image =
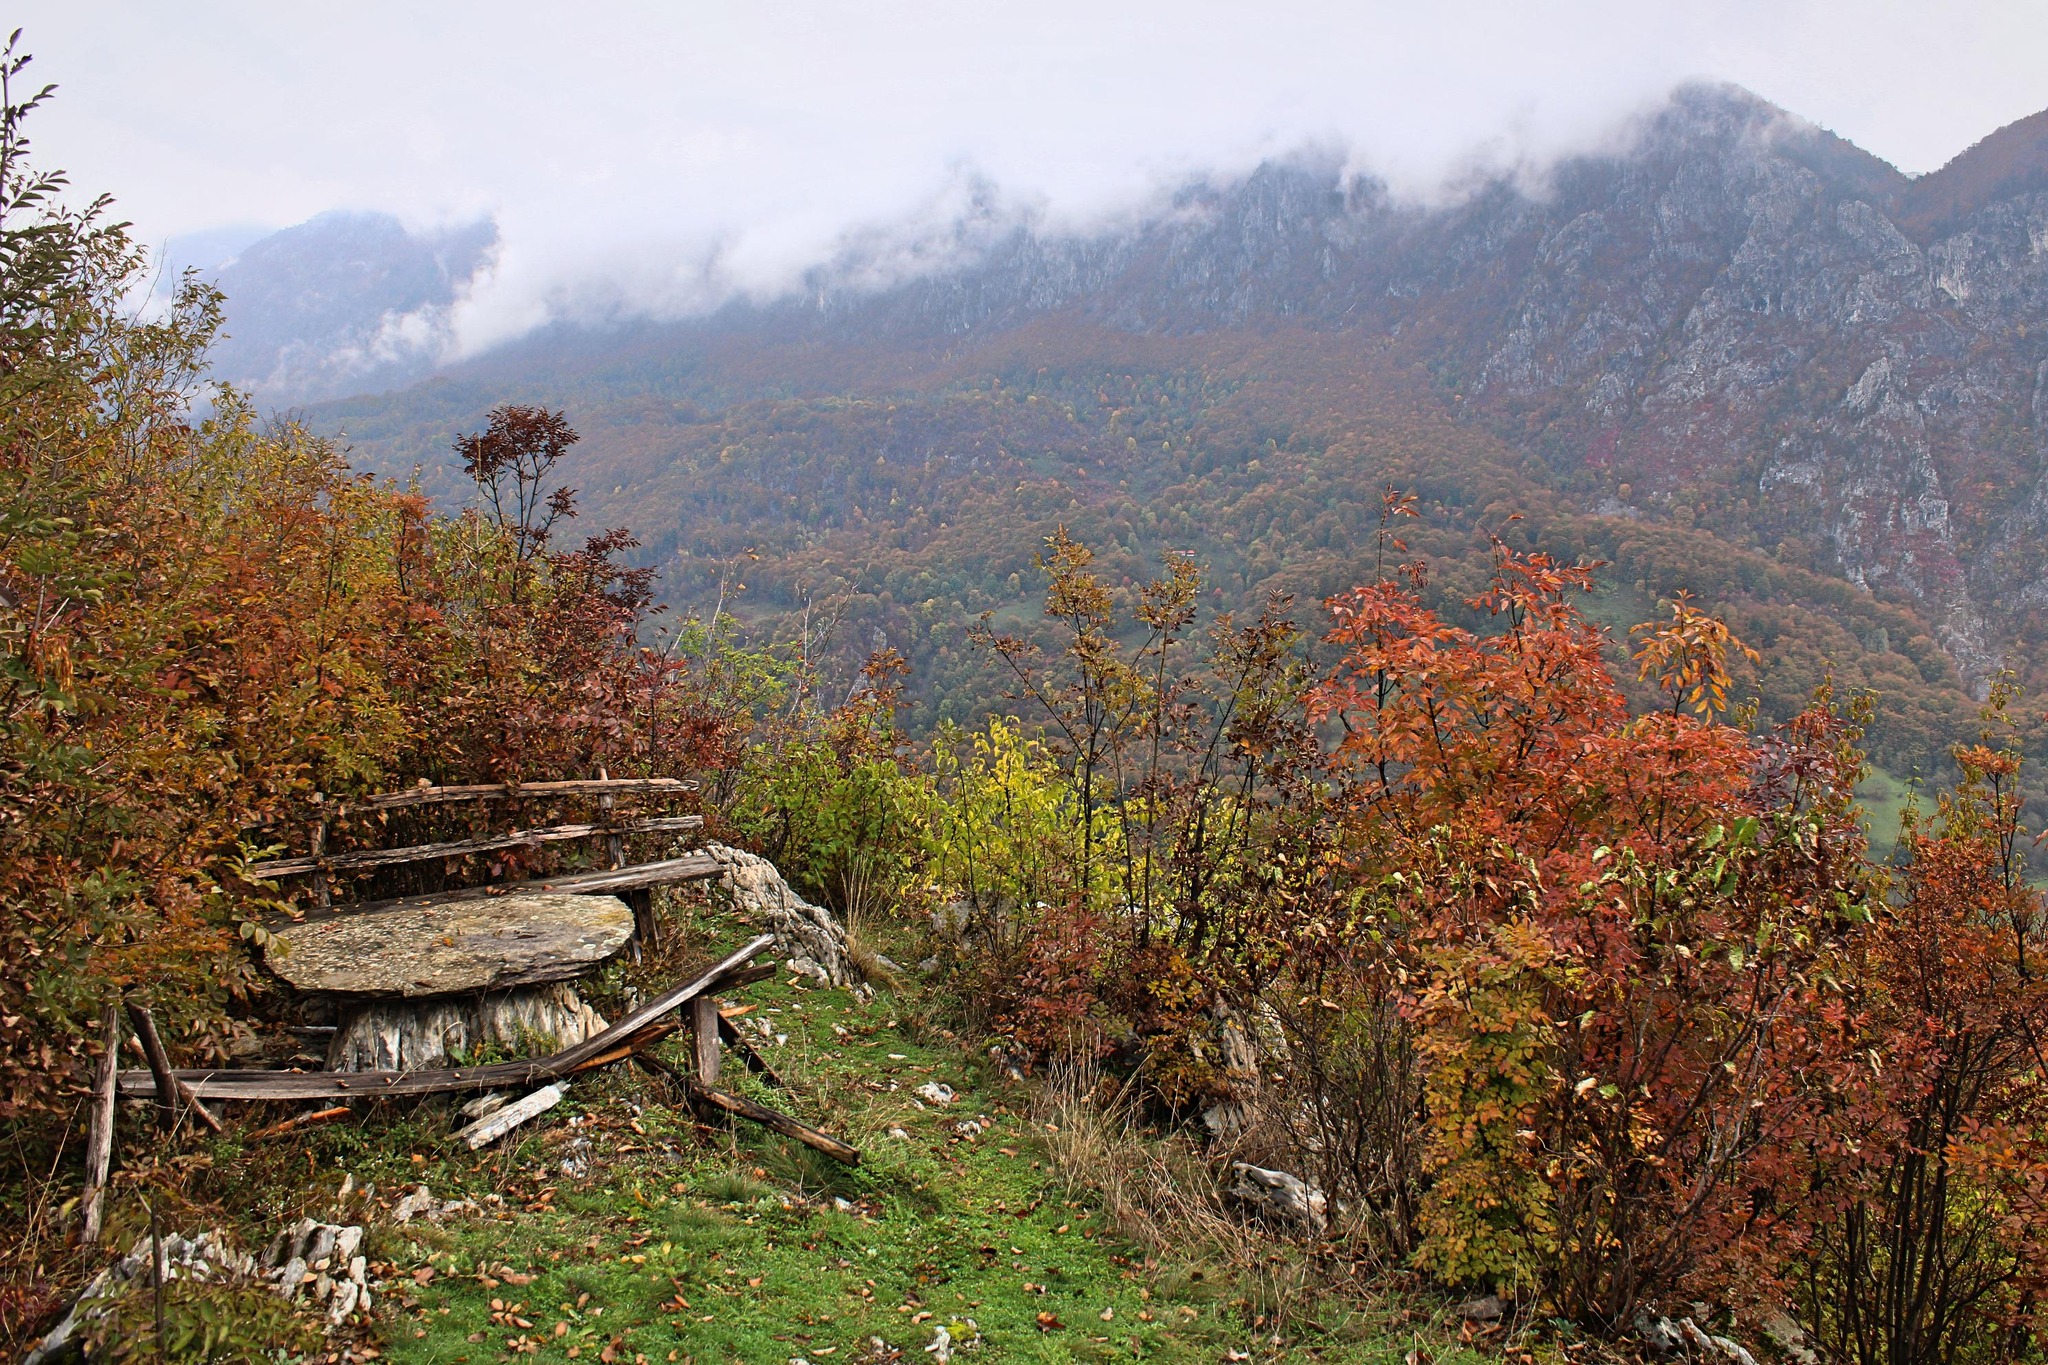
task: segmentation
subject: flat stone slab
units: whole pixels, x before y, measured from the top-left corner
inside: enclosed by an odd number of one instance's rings
[[[272,971],[300,990],[413,998],[499,990],[577,978],[624,948],[634,930],[633,913],[615,896],[531,892],[484,899],[418,904],[358,914],[345,912],[275,930],[264,960]]]

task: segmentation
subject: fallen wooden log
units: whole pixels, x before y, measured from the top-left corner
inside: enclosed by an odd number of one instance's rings
[[[349,1116],[353,1112],[348,1106],[337,1106],[300,1114],[249,1133],[242,1139],[246,1142],[262,1141]]]
[[[553,1107],[563,1099],[569,1087],[567,1081],[559,1081],[539,1089],[519,1100],[502,1105],[454,1135],[469,1148],[475,1150],[505,1135],[526,1122]]]
[[[623,1059],[632,1047],[676,1027],[666,1017],[704,992],[760,979],[774,969],[747,969],[745,965],[773,944],[773,936],[763,934],[683,985],[673,989],[580,1044],[548,1057],[474,1067],[414,1071],[302,1072],[260,1070],[190,1070],[166,1074],[169,1083],[196,1097],[229,1101],[335,1100],[392,1097],[541,1085],[591,1067]],[[118,1078],[122,1094],[154,1098],[160,1085],[153,1073],[129,1071]]]
[[[704,1085],[693,1078],[680,1078],[692,1102],[709,1105],[766,1127],[848,1165],[859,1165],[860,1157],[858,1150],[838,1140],[809,1127],[790,1117],[739,1096]]]

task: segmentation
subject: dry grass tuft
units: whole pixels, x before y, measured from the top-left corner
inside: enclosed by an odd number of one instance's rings
[[[885,989],[897,989],[901,983],[892,963],[884,956],[877,936],[869,930],[869,913],[856,909],[844,916],[847,958],[862,980]]]
[[[1238,1150],[1206,1151],[1185,1135],[1151,1132],[1142,1120],[1133,1084],[1106,1081],[1091,1063],[1055,1064],[1041,1090],[1035,1118],[1057,1131],[1042,1131],[1054,1172],[1065,1182],[1069,1198],[1085,1197],[1097,1204],[1116,1231],[1156,1260],[1161,1283],[1191,1278],[1236,1302],[1245,1321],[1262,1339],[1306,1331],[1316,1337],[1342,1341],[1376,1328],[1384,1314],[1347,1259],[1321,1257],[1322,1248],[1304,1246],[1234,1212],[1223,1199],[1218,1176]]]
[[[1200,1153],[1181,1137],[1154,1137],[1142,1128],[1131,1088],[1106,1085],[1092,1063],[1055,1064],[1040,1095],[1038,1119],[1052,1128],[1043,1135],[1054,1167],[1073,1197],[1088,1191],[1121,1234],[1151,1252],[1185,1254],[1198,1247],[1221,1261],[1256,1259],[1256,1235],[1224,1210],[1214,1177]]]

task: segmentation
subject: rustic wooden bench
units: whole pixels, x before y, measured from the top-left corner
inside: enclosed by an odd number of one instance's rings
[[[336,1001],[340,1020],[327,1062],[332,1069],[410,1069],[444,1060],[448,1051],[531,1032],[574,1041],[602,1026],[566,985],[626,948],[653,942],[658,930],[651,903],[655,887],[718,875],[719,865],[704,853],[632,863],[629,837],[685,833],[702,827],[702,817],[620,809],[687,796],[695,786],[675,778],[601,778],[519,784],[429,785],[344,801],[316,800],[305,854],[257,861],[246,869],[252,879],[308,878],[312,905],[270,927],[264,953],[269,970],[302,992]],[[464,874],[476,857],[491,854],[529,855],[549,844],[602,840],[604,866],[482,883]],[[376,846],[393,814],[466,803],[486,812],[485,831],[394,847]],[[489,808],[568,802],[594,805],[593,819],[498,830],[488,829]],[[340,896],[404,869],[427,881],[456,879],[457,884],[381,899],[344,901]]]
[[[433,1013],[454,997],[505,1002],[587,971],[631,940],[652,939],[651,894],[657,886],[720,875],[720,862],[704,852],[632,864],[627,857],[629,835],[688,832],[702,827],[698,815],[619,818],[619,798],[675,797],[694,789],[677,779],[600,779],[543,783],[419,787],[346,802],[318,803],[306,855],[258,861],[245,870],[253,878],[310,877],[314,906],[272,929],[265,963],[291,985],[353,1003],[354,1022],[376,1021],[374,1010],[405,1020],[432,1060],[446,1062]],[[548,1055],[470,1066],[424,1065],[394,1045],[391,1065],[334,1066],[350,1027],[338,1024],[327,1070],[173,1070],[146,1008],[129,1009],[150,1070],[116,1073],[122,1030],[118,1010],[105,1012],[106,1060],[97,1079],[89,1132],[88,1209],[97,1210],[112,1150],[117,1093],[154,1099],[162,1123],[175,1132],[187,1115],[222,1131],[207,1102],[314,1102],[323,1106],[248,1135],[254,1141],[349,1115],[356,1100],[540,1087],[518,1101],[486,1110],[457,1136],[473,1148],[495,1141],[559,1101],[572,1076],[628,1059],[676,1083],[700,1116],[720,1112],[754,1121],[843,1162],[858,1163],[859,1151],[774,1109],[717,1087],[723,1045],[772,1086],[784,1084],[722,1012],[715,994],[772,976],[772,965],[751,965],[776,942],[765,934],[606,1027],[592,1017]],[[462,802],[517,801],[562,797],[595,799],[601,818],[390,848],[328,846],[336,826],[351,816]],[[378,871],[578,839],[604,839],[609,866],[449,887],[378,900],[338,901],[335,883]],[[652,1046],[681,1027],[693,1035],[687,1072],[655,1056]]]
[[[629,1059],[678,1083],[699,1112],[717,1110],[749,1119],[850,1165],[860,1162],[858,1150],[778,1111],[718,1088],[720,1038],[775,1086],[783,1084],[720,1014],[714,992],[741,987],[773,974],[773,965],[749,965],[774,945],[772,936],[762,935],[720,959],[690,980],[643,1004],[602,1031],[548,1056],[469,1067],[379,1071],[172,1070],[158,1048],[150,1053],[151,1069],[117,1074],[107,1066],[100,1077],[105,1103],[95,1105],[88,1149],[103,1156],[111,1148],[114,1093],[154,1099],[174,1126],[180,1103],[219,1128],[203,1102],[314,1102],[340,1107],[361,1100],[542,1087],[516,1106],[506,1105],[503,1120],[485,1116],[462,1133],[472,1148],[492,1140],[556,1102],[570,1077]],[[651,1047],[674,1031],[685,1011],[694,1041],[691,1073],[686,1075],[652,1054]],[[264,1133],[283,1133],[306,1121],[347,1115],[348,1108],[330,1106],[275,1126]],[[109,1057],[116,1044],[110,1028]]]

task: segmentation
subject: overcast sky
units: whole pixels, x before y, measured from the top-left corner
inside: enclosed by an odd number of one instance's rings
[[[848,227],[944,217],[977,180],[1056,222],[1085,222],[1133,205],[1163,184],[1202,171],[1231,172],[1308,143],[1338,149],[1408,193],[1425,194],[1472,163],[1534,162],[1606,140],[1683,78],[1733,80],[1913,172],[1932,169],[1990,130],[2048,105],[2048,4],[2040,0],[1735,0],[1470,3],[1366,0],[1119,3],[1115,0],[846,0],[842,3],[442,3],[33,0],[12,6],[39,78],[61,83],[59,101],[32,124],[39,160],[68,168],[80,190],[111,190],[147,242],[220,227],[276,228],[337,207],[386,209],[420,225],[495,214],[505,239],[498,281],[470,324],[481,333],[517,332],[569,297],[606,294],[657,309],[702,287],[705,260],[717,259],[720,284],[769,289],[823,255]]]

